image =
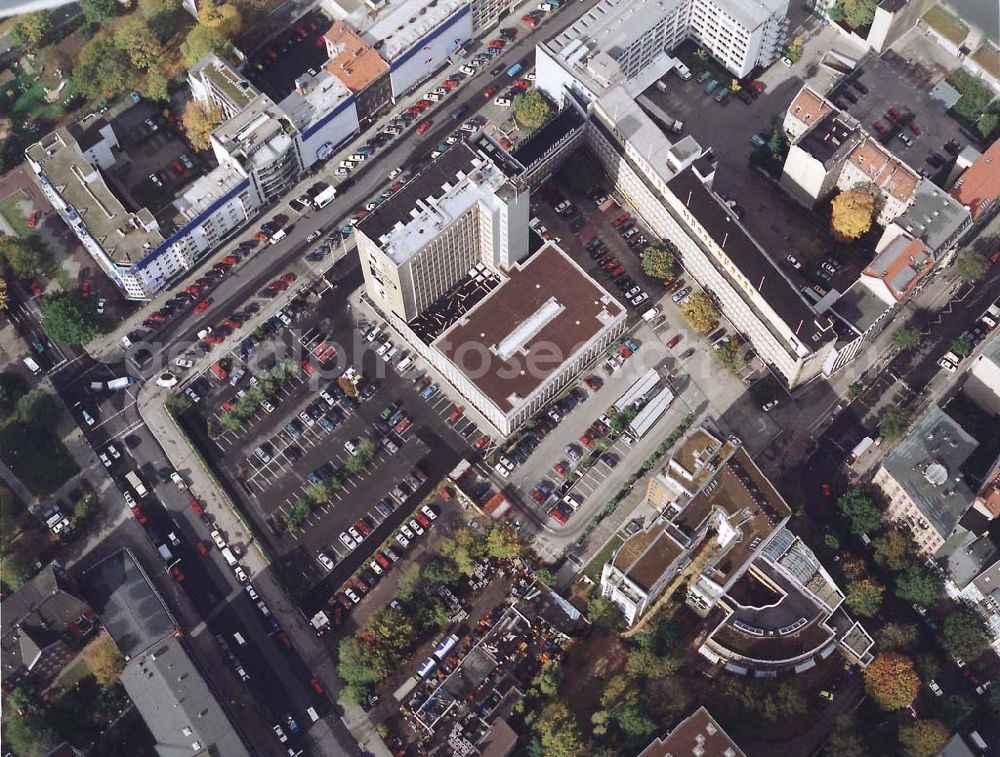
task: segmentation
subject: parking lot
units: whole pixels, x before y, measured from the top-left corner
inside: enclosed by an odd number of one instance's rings
[[[332,22],[321,10],[315,9],[300,19],[288,29],[269,41],[251,54],[247,71],[252,83],[278,103],[293,91],[295,80],[310,69],[320,70],[328,60],[324,36]]]

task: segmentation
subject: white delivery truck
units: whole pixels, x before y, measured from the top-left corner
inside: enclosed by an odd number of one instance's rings
[[[319,209],[324,207],[336,197],[336,188],[330,186],[318,193],[312,202],[315,208]]]
[[[145,497],[148,493],[148,491],[144,484],[135,471],[129,471],[125,476],[126,481],[132,486],[136,493],[140,498]]]
[[[236,566],[238,562],[231,549],[228,546],[221,549],[220,552],[226,561],[230,566]]]
[[[117,378],[107,382],[107,389],[112,391],[125,388],[133,383],[135,381],[130,377],[123,377],[121,378]]]
[[[851,455],[851,460],[857,460],[862,455],[871,447],[874,445],[874,439],[871,437],[864,437],[853,449]]]
[[[40,373],[41,369],[35,360],[31,357],[26,357],[22,359],[23,364],[31,371],[31,373],[36,375]]]

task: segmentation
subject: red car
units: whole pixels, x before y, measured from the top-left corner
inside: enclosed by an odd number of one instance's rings
[[[907,126],[915,136],[920,136],[923,132],[915,121],[911,121]]]
[[[387,569],[391,566],[391,562],[389,560],[381,551],[377,551],[374,555],[375,561],[382,567]]]
[[[279,228],[283,226],[288,220],[287,216],[283,214],[277,214],[271,219],[271,223]]]
[[[323,688],[319,681],[317,677],[314,676],[310,678],[310,685],[316,693],[322,695],[324,692]]]
[[[568,520],[565,514],[557,508],[553,508],[549,513],[550,516],[560,524],[565,524]]]
[[[544,503],[546,497],[539,489],[534,489],[530,495],[536,502],[540,504]]]
[[[181,570],[179,565],[175,565],[170,568],[170,572],[175,578],[179,583],[184,581],[184,575]]]
[[[224,339],[221,335],[213,334],[205,337],[202,342],[207,345],[217,345],[223,343]]]
[[[591,391],[596,392],[601,389],[603,385],[600,379],[595,376],[589,376],[584,379],[585,383]]]
[[[357,530],[361,532],[364,537],[368,537],[372,533],[372,529],[364,520],[359,518],[354,525]]]
[[[463,415],[465,410],[464,406],[459,406],[454,409],[451,413],[448,418],[449,422],[454,424]]]
[[[315,374],[316,368],[308,359],[304,359],[301,363],[301,367],[306,374],[311,375]]]
[[[432,524],[430,520],[425,516],[421,513],[416,513],[414,517],[417,521],[423,528],[427,529],[431,528]]]
[[[678,278],[673,281],[667,289],[667,293],[673,293],[679,290],[683,286],[684,282],[684,278]]]
[[[30,230],[36,228],[40,215],[39,211],[35,211],[31,213],[27,222],[27,226]]]
[[[229,401],[225,401],[221,404],[221,408],[226,414],[231,413],[233,409],[233,405]]]
[[[226,319],[223,323],[223,327],[231,330],[235,330],[239,328],[244,324],[239,319],[235,319],[231,317]]]
[[[288,289],[288,284],[283,281],[279,279],[268,284],[268,289],[274,291],[284,291]]]
[[[207,556],[209,551],[207,546],[204,541],[198,540],[196,543],[196,547],[199,554],[203,556]]]
[[[493,39],[488,44],[488,49],[502,50],[504,46],[504,41],[497,39]]]
[[[495,96],[499,89],[496,85],[491,85],[484,90],[484,99],[490,99]]]
[[[201,292],[201,288],[196,285],[189,285],[184,291],[193,297],[197,297]]]
[[[483,436],[476,440],[473,446],[476,450],[481,450],[486,447],[489,443],[489,437]]]
[[[512,83],[513,88],[524,90],[530,89],[531,85],[531,82],[525,79],[519,79]]]
[[[145,525],[148,523],[148,519],[143,512],[139,506],[131,506],[131,511],[136,519],[141,525]]]
[[[259,242],[267,241],[269,238],[271,236],[262,230],[255,233],[254,239]]]
[[[228,267],[235,265],[238,261],[237,257],[231,255],[225,257],[220,261],[221,265]]]
[[[750,88],[759,93],[763,93],[766,89],[766,85],[762,82],[757,80],[750,82]]]
[[[560,462],[553,467],[553,471],[559,476],[564,477],[570,472],[568,467],[564,463]]]
[[[590,436],[585,434],[579,438],[579,442],[588,449],[593,449],[593,441]]]
[[[682,334],[677,334],[665,344],[668,349],[671,349],[677,345],[682,339]]]
[[[191,499],[189,502],[189,506],[192,511],[199,516],[204,514],[204,509],[200,502],[196,499]]]
[[[501,136],[498,140],[499,145],[505,150],[509,150],[513,148],[513,143],[506,137]]]
[[[283,630],[276,632],[275,637],[287,648],[291,649],[292,645],[285,632]]]
[[[824,483],[820,486],[824,497],[829,498],[832,496],[831,486],[827,483]]]
[[[448,79],[442,82],[443,87],[450,90],[455,88],[455,87],[459,86],[459,80],[455,79]]]
[[[42,297],[43,291],[37,281],[32,280],[30,283],[30,287],[33,298]]]
[[[213,302],[212,298],[205,298],[197,303],[194,307],[193,312],[196,314],[200,314],[204,312]]]
[[[888,130],[880,121],[876,121],[873,125],[874,130],[880,135],[885,136]]]
[[[287,272],[280,277],[281,281],[289,284],[297,280],[297,275],[293,272]]]
[[[88,298],[91,292],[92,285],[90,280],[87,279],[82,282],[81,286],[80,291],[81,298],[86,299]]]
[[[622,214],[612,221],[612,226],[617,229],[627,222],[630,218],[630,214],[626,212]]]
[[[429,119],[425,119],[418,124],[415,130],[416,135],[421,135],[425,133],[430,127],[432,125],[432,121]]]
[[[173,168],[179,175],[183,175],[187,172],[187,168],[178,160],[174,159],[171,164]]]
[[[407,113],[414,115],[419,115],[423,109],[415,105],[414,105],[407,108]]]
[[[539,22],[537,18],[530,15],[526,15],[521,18],[521,22],[528,26],[533,28],[538,26]]]

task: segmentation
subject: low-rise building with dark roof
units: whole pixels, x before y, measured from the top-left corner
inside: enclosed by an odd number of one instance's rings
[[[745,754],[723,729],[703,705],[692,714],[680,722],[664,736],[656,739],[640,753],[638,757],[718,757],[745,757]]]
[[[961,518],[975,502],[976,494],[965,481],[960,469],[979,443],[937,405],[932,405],[923,417],[916,422],[907,434],[885,458],[873,480],[888,501],[885,517],[910,531],[919,552],[934,557],[959,527]]]
[[[95,626],[93,609],[79,597],[59,566],[50,564],[39,573],[3,601],[0,611],[2,630],[1,639],[4,688],[28,678],[40,688],[46,687],[78,653],[84,638]]]
[[[955,247],[972,226],[972,217],[968,208],[963,205],[928,179],[923,179],[918,185],[911,205],[887,227],[884,236],[891,237],[902,232],[908,236],[923,242],[937,261]]]

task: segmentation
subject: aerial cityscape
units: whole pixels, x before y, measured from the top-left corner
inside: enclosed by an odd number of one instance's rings
[[[9,0],[0,6],[0,613],[2,636],[0,751],[5,757],[333,757],[341,755],[499,757],[981,757],[1000,753],[1000,3],[971,0]]]

